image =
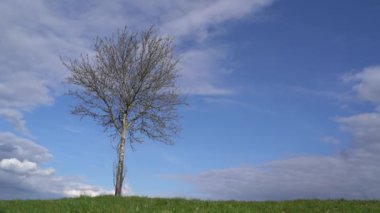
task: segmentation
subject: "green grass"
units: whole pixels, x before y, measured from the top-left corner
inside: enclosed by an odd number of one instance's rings
[[[92,198],[88,197],[72,198],[68,199],[46,200],[22,200],[0,201],[0,213],[10,212],[14,213],[19,212],[26,212],[30,213],[37,212],[47,212],[51,213],[62,212],[146,212],[152,213],[197,212],[290,212],[364,212],[380,212],[380,201],[356,201],[334,200],[321,201],[319,200],[303,200],[276,202],[249,202],[227,201],[203,201],[197,200],[175,199],[152,198],[136,197],[123,197],[102,196]]]

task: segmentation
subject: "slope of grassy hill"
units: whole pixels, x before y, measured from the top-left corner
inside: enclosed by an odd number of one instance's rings
[[[136,197],[124,197],[101,196],[93,198],[87,197],[51,200],[22,200],[0,201],[0,213],[11,212],[39,212],[47,212],[51,213],[62,212],[143,212],[156,213],[201,212],[293,212],[364,212],[380,212],[380,201],[361,201],[329,200],[325,201],[317,200],[303,200],[276,202],[249,202],[227,201],[203,201],[197,200],[175,199],[152,198]]]

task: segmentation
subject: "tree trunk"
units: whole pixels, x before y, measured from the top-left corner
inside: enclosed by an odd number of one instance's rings
[[[124,177],[124,161],[125,149],[126,133],[127,129],[126,114],[123,114],[122,127],[122,131],[120,139],[120,141],[118,149],[118,162],[116,178],[115,189],[115,196],[121,196],[122,194],[122,189]]]

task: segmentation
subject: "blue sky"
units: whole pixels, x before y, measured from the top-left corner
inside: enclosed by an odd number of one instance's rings
[[[126,158],[127,173],[124,194],[170,197],[176,196],[207,199],[274,200],[313,198],[380,199],[380,193],[380,133],[380,28],[380,2],[373,0],[356,1],[352,0],[321,1],[289,0],[197,0],[193,1],[177,0],[152,1],[117,0],[107,1],[90,0],[85,2],[70,0],[55,2],[40,0],[27,1],[6,0],[0,2],[0,199],[29,198],[51,198],[84,194],[95,195],[113,192],[112,166],[116,157],[112,141],[93,121],[72,116],[69,112],[75,101],[64,94],[68,87],[63,81],[68,74],[60,60],[60,56],[74,58],[83,53],[91,54],[95,36],[109,36],[117,29],[127,25],[134,32],[155,24],[160,34],[176,37],[176,54],[181,57],[179,87],[187,94],[189,105],[178,109],[182,131],[174,140],[176,145],[169,146],[151,141],[134,146],[135,152],[128,147]]]

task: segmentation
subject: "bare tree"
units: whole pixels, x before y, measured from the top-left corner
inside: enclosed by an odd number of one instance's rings
[[[116,36],[95,39],[95,56],[83,55],[78,59],[70,59],[63,62],[67,69],[71,71],[71,75],[67,79],[69,83],[76,85],[68,93],[80,101],[72,110],[73,114],[94,119],[108,131],[112,132],[114,136],[121,137],[117,147],[117,166],[115,186],[115,196],[121,196],[124,177],[124,165],[125,143],[141,143],[147,138],[167,144],[172,144],[171,138],[179,132],[178,117],[176,111],[177,106],[183,104],[184,100],[179,95],[176,85],[177,71],[176,67],[178,60],[173,53],[173,43],[171,38],[158,36],[153,27],[135,34],[126,28],[117,31]]]

